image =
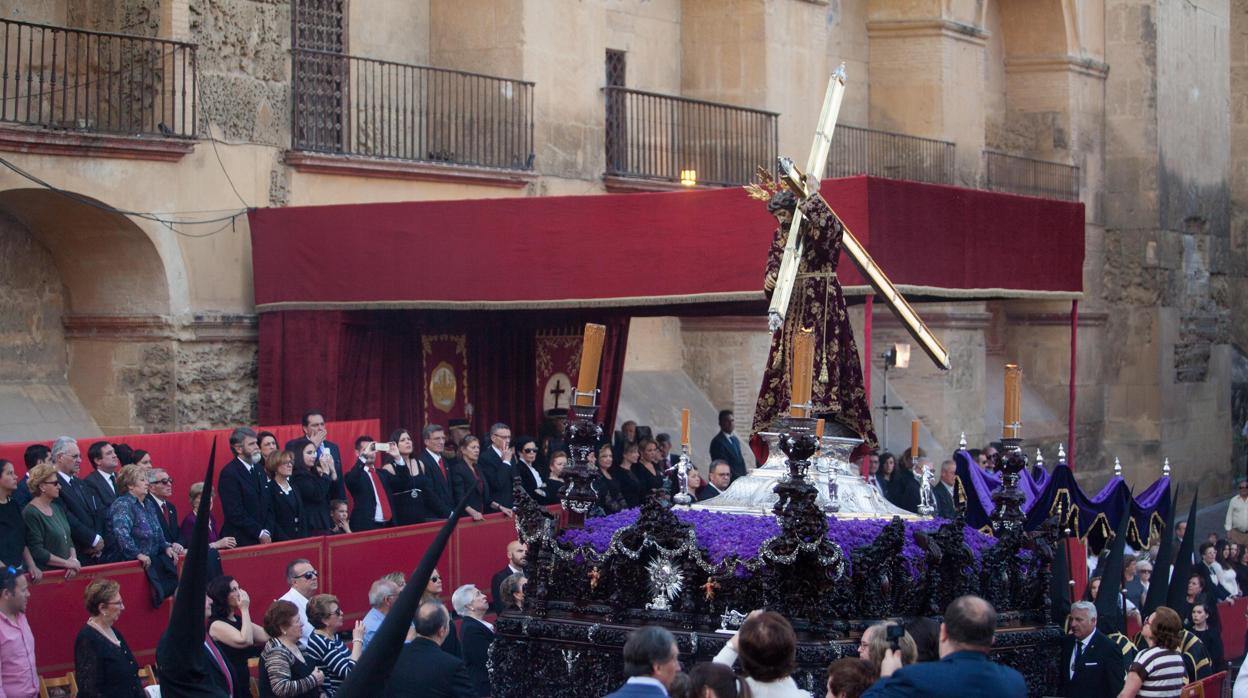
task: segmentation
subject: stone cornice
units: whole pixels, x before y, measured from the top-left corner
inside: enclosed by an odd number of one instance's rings
[[[872,20],[867,23],[868,38],[906,38],[939,37],[949,38],[983,47],[990,33],[980,27],[944,18],[921,19]]]
[[[257,317],[252,314],[197,315],[189,319],[176,320],[166,316],[151,314],[115,315],[67,314],[63,319],[66,337],[72,340],[92,340],[116,342],[147,342],[169,340],[179,340],[185,342],[211,342],[234,341],[254,342],[257,338]]]
[[[1020,312],[1013,311],[1007,312],[1005,320],[1007,325],[1048,326],[1063,326],[1068,327],[1070,323],[1070,314],[1063,312]],[[1080,310],[1078,320],[1078,327],[1098,327],[1106,325],[1108,318],[1108,313],[1103,311],[1090,311]]]
[[[194,150],[195,140],[185,139],[118,135],[77,131],[65,131],[7,124],[0,126],[0,150],[14,152],[48,155],[158,161],[178,161]]]
[[[972,311],[926,310],[919,308],[915,310],[930,329],[984,330],[991,326],[992,314],[988,312]],[[890,310],[877,304],[873,316],[873,328],[884,330],[902,329],[902,324]]]
[[[413,180],[488,185],[519,189],[538,179],[538,173],[531,171],[376,158],[349,155],[327,154],[299,151],[286,151],[285,162],[298,172],[373,178]]]
[[[1010,56],[1005,59],[1005,69],[1007,73],[1023,73],[1068,72],[1104,80],[1108,75],[1109,67],[1107,63],[1090,58],[1070,55],[1054,55],[1045,55]]]

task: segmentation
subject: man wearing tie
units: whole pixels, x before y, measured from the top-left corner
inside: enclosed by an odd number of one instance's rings
[[[746,467],[741,448],[741,442],[734,433],[735,425],[734,413],[730,410],[720,410],[719,415],[720,432],[715,436],[710,445],[710,456],[712,460],[723,460],[729,464],[733,480],[746,475]]]
[[[936,516],[952,520],[956,515],[956,484],[957,478],[955,461],[946,459],[941,466],[939,481],[932,488],[937,507]]]
[[[391,526],[393,519],[390,492],[392,488],[392,473],[376,467],[378,454],[376,445],[371,436],[361,436],[356,439],[355,446],[357,458],[355,464],[345,477],[345,484],[351,494],[353,505],[349,520],[352,532],[371,530]],[[388,449],[389,444],[380,444],[383,450]]]
[[[61,495],[53,502],[63,508],[70,525],[72,539],[82,564],[94,564],[99,562],[104,543],[102,536],[103,529],[104,507],[93,489],[83,484],[77,475],[81,467],[82,456],[76,440],[67,436],[61,436],[53,444],[51,453],[62,487]]]
[[[1086,601],[1080,601],[1072,604],[1069,624],[1071,634],[1063,639],[1057,695],[1072,698],[1098,698],[1104,696],[1117,696],[1123,687],[1124,681],[1123,655],[1115,643],[1097,629],[1097,612],[1094,603]]]
[[[425,449],[419,456],[430,484],[429,491],[424,493],[426,506],[430,513],[441,519],[449,518],[453,505],[450,487],[449,468],[442,455],[446,440],[445,432],[441,426],[434,424],[428,424],[421,430]]]
[[[164,533],[167,541],[174,545],[177,550],[182,550],[180,543],[180,529],[176,509],[172,501],[172,479],[164,469],[153,468],[148,471],[146,478],[149,485],[149,494],[144,503],[153,509]]]
[[[507,424],[497,423],[490,427],[490,444],[482,450],[480,458],[481,469],[489,487],[492,501],[486,505],[493,511],[509,511],[514,506],[512,493],[513,483],[513,468],[514,450],[511,445],[511,430]]]
[[[84,484],[92,489],[106,510],[117,497],[115,475],[120,466],[119,459],[113,446],[106,441],[98,441],[90,445],[88,449],[88,459],[94,470],[82,480]]]
[[[219,477],[218,490],[224,517],[221,533],[223,537],[234,537],[240,546],[270,543],[268,498],[265,494],[265,474],[260,465],[260,453],[255,432],[250,428],[238,427],[231,434],[228,441],[235,458],[222,469]]]

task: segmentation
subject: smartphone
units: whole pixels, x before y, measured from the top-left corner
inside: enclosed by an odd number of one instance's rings
[[[899,640],[905,635],[905,630],[903,626],[896,624],[889,624],[886,629],[886,638],[889,643],[891,649],[895,651],[899,651]]]

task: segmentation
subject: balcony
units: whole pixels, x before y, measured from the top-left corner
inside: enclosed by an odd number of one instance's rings
[[[1,19],[3,62],[0,78],[0,122],[68,131],[125,136],[155,136],[165,138],[193,138],[196,132],[196,45],[154,38],[82,30]]]
[[[985,149],[985,188],[989,190],[1038,197],[1078,202],[1080,191],[1080,169],[1076,166],[1013,155]]]
[[[835,128],[823,178],[832,178],[865,175],[902,180],[940,184],[953,184],[955,180],[955,143],[848,125],[839,125]]]
[[[776,113],[619,87],[606,87],[606,176],[667,186],[693,183],[712,186],[742,185],[751,181],[756,167],[774,168],[778,150],[778,117]]]
[[[533,83],[433,67],[405,64],[308,49],[293,50],[293,84],[292,151],[333,156],[357,156],[370,159],[497,170],[532,171],[534,161],[533,128]],[[373,165],[374,176],[420,176],[421,168],[382,163]],[[306,156],[296,155],[294,165],[311,162]]]

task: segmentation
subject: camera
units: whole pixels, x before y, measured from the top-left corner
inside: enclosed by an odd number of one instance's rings
[[[903,626],[894,623],[887,626],[886,631],[886,637],[891,649],[895,651],[899,650],[899,640],[905,635],[905,630]]]

